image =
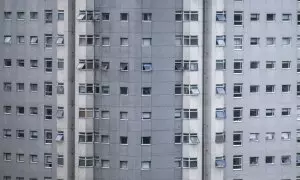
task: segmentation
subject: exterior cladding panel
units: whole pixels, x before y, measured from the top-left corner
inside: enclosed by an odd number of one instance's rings
[[[225,153],[227,163],[225,171],[225,179],[231,180],[236,179],[250,180],[263,178],[267,180],[278,179],[295,179],[299,174],[299,170],[296,169],[296,154],[299,147],[296,143],[296,130],[300,125],[296,120],[296,110],[299,100],[296,96],[296,86],[299,79],[296,73],[297,50],[296,46],[297,32],[297,1],[285,1],[281,0],[277,1],[268,0],[264,1],[254,0],[247,0],[243,1],[228,1],[225,8],[227,15],[226,32],[227,43],[225,53],[227,62],[226,79],[227,94],[226,101],[227,117],[225,125],[226,136]],[[234,147],[232,143],[233,131],[243,131],[243,145],[240,147]],[[243,35],[244,39],[242,51],[233,51],[233,40],[234,35]],[[233,123],[233,107],[243,107],[243,118],[241,123]],[[243,20],[244,26],[233,26],[233,17],[234,11],[244,11]],[[234,59],[243,59],[243,74],[239,75],[233,74],[233,63]],[[242,170],[238,171],[233,170],[233,155],[243,155],[243,166]],[[233,98],[233,83],[243,83],[243,98]],[[283,165],[281,162],[281,155],[291,155],[291,165]],[[260,113],[259,118],[253,118],[249,117],[249,112],[251,108],[258,108]],[[275,140],[270,143],[265,140],[265,132],[275,132]],[[258,166],[253,166],[249,165],[249,157],[254,156],[260,157]],[[266,45],[266,37],[276,37],[276,46],[271,47]],[[292,137],[290,141],[281,141],[281,132],[291,132]],[[275,116],[271,118],[265,116],[265,108],[275,108]],[[284,47],[282,44],[282,37],[292,37],[292,45]],[[259,46],[250,46],[250,37],[260,37],[260,42]],[[291,116],[287,117],[281,117],[281,108],[291,108]],[[249,133],[259,133],[259,142],[254,142],[249,141]],[[275,156],[275,165],[269,165],[265,163],[265,156]],[[266,93],[264,87],[269,84],[275,84],[275,93]],[[284,84],[291,84],[291,93],[281,93],[281,87]],[[272,13],[276,14],[276,20],[272,22],[266,22],[266,13]],[[290,13],[293,19],[289,22],[282,22],[282,13]],[[249,93],[249,85],[260,85],[259,93]],[[260,13],[260,20],[255,22],[250,21],[250,13]],[[286,70],[281,68],[281,61],[291,61],[291,69]],[[266,69],[266,61],[276,61],[276,69]],[[250,69],[250,61],[259,61],[260,65],[259,69]]]
[[[109,23],[103,22],[96,24],[95,33],[104,36],[109,36],[111,40],[110,47],[102,47],[96,50],[96,57],[101,60],[110,62],[111,71],[98,71],[96,74],[96,81],[105,84],[109,84],[111,88],[111,96],[96,96],[95,105],[101,109],[110,111],[110,120],[101,120],[95,129],[99,130],[100,134],[104,134],[108,133],[110,136],[110,144],[95,144],[95,153],[100,155],[104,159],[110,159],[110,169],[95,168],[95,175],[96,179],[103,180],[111,179],[112,180],[128,179],[137,180],[177,180],[181,179],[181,170],[174,168],[174,157],[182,157],[182,149],[181,145],[174,145],[173,139],[175,132],[181,133],[181,123],[174,122],[174,112],[175,108],[182,108],[182,97],[178,97],[174,96],[174,86],[175,82],[182,82],[182,75],[175,74],[174,69],[174,65],[175,59],[182,59],[182,49],[176,48],[174,40],[175,34],[182,34],[182,23],[175,22],[174,15],[175,10],[182,10],[182,1],[167,0],[163,1],[155,0],[121,1],[122,0],[95,1],[95,8],[101,12],[110,12],[112,15]],[[153,72],[141,72],[141,66],[142,62],[151,62],[153,66]],[[152,86],[152,93],[151,97],[145,97],[141,96],[141,87]],[[152,146],[140,146],[141,136],[151,136]],[[129,96],[119,96],[119,86],[129,86]],[[151,160],[151,170],[141,171],[141,161]],[[129,72],[121,72],[118,68],[121,62],[129,62]],[[152,38],[152,47],[141,47],[142,38]],[[142,112],[152,112],[152,116],[151,121],[140,120]],[[152,13],[152,22],[142,22],[142,13]],[[123,12],[129,13],[129,22],[120,22],[119,14]],[[120,37],[128,37],[129,41],[129,47],[120,47]],[[119,144],[119,136],[128,136],[128,146],[123,146]],[[128,111],[128,121],[120,121],[119,116],[120,111]],[[128,170],[121,170],[118,163],[122,160],[128,160]]]
[[[0,2],[0,15],[1,23],[0,34],[1,38],[0,49],[0,82],[1,86],[0,91],[0,104],[1,122],[0,120],[1,133],[0,144],[1,142],[0,152],[1,156],[5,153],[11,153],[13,159],[9,162],[5,162],[2,157],[0,163],[0,179],[4,176],[11,176],[12,180],[17,177],[45,179],[43,177],[56,177],[56,147],[55,141],[56,127],[56,120],[54,116],[54,111],[56,108],[56,90],[51,97],[44,96],[44,81],[50,81],[56,86],[56,51],[54,42],[52,49],[44,49],[44,34],[53,34],[53,37],[56,37],[56,22],[57,18],[53,18],[52,24],[44,24],[44,9],[52,10],[54,16],[57,11],[56,1],[50,0],[43,1],[35,0],[16,1],[4,0]],[[44,105],[49,105],[53,107],[53,119],[48,121],[44,120]],[[53,133],[53,143],[48,145],[44,144],[44,129],[51,129]],[[44,68],[44,58],[53,58],[53,73],[45,73]],[[44,153],[52,153],[52,158],[53,164],[52,168],[44,168]],[[38,140],[29,140],[29,130],[38,130]],[[3,82],[12,82],[12,92],[4,92],[3,87]],[[29,154],[38,154],[38,163],[35,164],[29,163]],[[12,45],[3,44],[3,39],[4,35],[12,35]],[[38,83],[38,92],[32,94],[29,90],[30,83]],[[16,139],[16,129],[24,130],[25,134],[25,139]],[[12,138],[4,138],[2,132],[4,128],[12,130]],[[38,12],[38,19],[33,21],[29,20],[29,11],[34,11]],[[38,45],[29,45],[29,36],[38,36]],[[4,115],[3,108],[4,105],[12,106],[12,115]],[[16,106],[24,106],[25,110],[24,115],[16,115]],[[3,16],[5,11],[12,11],[12,20],[4,20]],[[23,92],[16,92],[16,83],[24,83],[25,87]],[[17,20],[17,11],[25,11],[25,20]],[[30,59],[38,59],[38,68],[30,68]],[[38,115],[29,115],[29,107],[38,107]],[[24,163],[17,162],[16,157],[16,153],[24,154]],[[18,35],[25,36],[25,44],[19,44],[16,43]],[[4,59],[12,59],[12,67],[4,67]],[[24,59],[25,67],[17,67],[16,59]]]

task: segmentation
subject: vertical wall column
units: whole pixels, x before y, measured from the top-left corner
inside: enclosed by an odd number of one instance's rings
[[[182,128],[183,134],[197,133],[199,141],[197,143],[193,142],[189,143],[190,144],[183,143],[182,156],[184,158],[197,158],[198,163],[197,168],[183,168],[182,172],[184,180],[194,180],[198,179],[202,177],[202,125],[203,121],[202,116],[202,103],[203,105],[202,92],[203,83],[202,80],[202,66],[203,59],[202,61],[203,37],[202,29],[203,27],[202,15],[203,13],[203,5],[202,0],[195,1],[193,0],[183,0],[183,35],[184,39],[183,48],[183,61],[188,60],[189,62],[193,60],[198,60],[198,71],[183,71],[183,85],[197,85],[199,93],[193,93],[189,95],[183,95],[183,109],[197,109],[198,114],[196,119],[183,120]],[[193,13],[198,13],[198,21],[191,20],[192,16],[190,15]],[[192,37],[197,37],[197,45],[191,42]],[[189,37],[189,41],[188,46],[185,42],[187,37]],[[189,20],[185,19],[186,14],[189,14]],[[191,66],[190,64],[187,66]]]
[[[79,84],[94,84],[94,79],[95,69],[88,70],[82,67],[80,68],[79,60],[94,59],[94,46],[95,42],[94,29],[94,19],[88,19],[87,14],[85,14],[84,18],[78,19],[81,15],[80,11],[87,13],[87,11],[94,12],[94,0],[87,0],[81,1],[77,0],[76,3],[75,14],[76,18],[75,23],[75,118],[75,180],[94,180],[94,168],[95,164],[94,155],[94,144],[90,142],[79,142],[79,132],[87,134],[88,133],[94,133],[94,117],[95,119],[94,94],[92,93],[79,93]],[[93,157],[92,166],[87,162],[87,157]],[[79,165],[79,157],[82,157],[83,164]],[[91,39],[86,38],[89,36],[93,39],[91,44]],[[80,41],[79,40],[80,36],[84,38]],[[83,110],[81,114],[79,111],[79,109]],[[91,109],[92,111],[92,116],[91,113]],[[95,90],[93,87],[93,91]]]
[[[74,179],[74,130],[74,63],[74,2],[71,0],[58,0],[57,3],[57,10],[63,10],[64,16],[64,20],[57,21],[57,34],[62,35],[63,41],[59,43],[65,44],[62,46],[57,46],[57,58],[54,62],[59,66],[57,71],[57,83],[58,81],[56,92],[57,90],[57,112],[56,116],[57,126],[57,135],[56,139],[57,145],[57,157],[53,156],[53,163],[57,163],[57,158],[63,158],[63,164],[59,163],[57,166],[57,179]],[[54,42],[58,41],[57,37],[54,37],[55,41]],[[56,15],[53,17],[57,17],[57,13]]]
[[[205,0],[204,17],[204,30],[205,36],[204,43],[205,41],[204,54],[204,101],[205,105],[204,114],[204,140],[205,138],[204,147],[204,172],[205,170],[204,179],[207,180],[224,180],[224,168],[226,165],[226,157],[224,157],[224,143],[225,139],[224,124],[224,118],[221,117],[217,118],[216,108],[224,109],[224,114],[226,117],[225,104],[225,92],[226,88],[225,84],[224,71],[216,71],[216,60],[225,60],[224,47],[226,43],[226,38],[224,43],[217,47],[216,36],[225,36],[225,25],[226,21],[216,21],[216,11],[224,11],[224,1],[214,0]],[[217,85],[225,85],[219,89]]]

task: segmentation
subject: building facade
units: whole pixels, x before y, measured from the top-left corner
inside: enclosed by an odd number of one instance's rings
[[[148,180],[250,180],[255,179],[300,180],[300,106],[299,102],[300,90],[300,61],[298,55],[300,40],[297,28],[300,24],[300,2],[296,0],[141,0],[93,0],[79,1],[65,0],[53,1],[3,0],[0,4],[0,34],[3,38],[0,48],[0,81],[1,126],[3,134],[0,138],[0,154],[4,156],[0,163],[0,177],[4,180]]]

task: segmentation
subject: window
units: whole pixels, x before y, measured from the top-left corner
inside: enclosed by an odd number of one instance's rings
[[[128,95],[128,87],[120,87],[120,94],[123,95]]]
[[[188,84],[186,86],[186,84],[182,87],[184,87],[183,91],[185,95],[198,95],[200,93],[198,87],[198,85],[194,85]]]
[[[266,156],[265,160],[266,164],[274,164],[275,162],[275,156]]]
[[[260,15],[259,13],[251,13],[250,16],[250,21],[259,21]]]
[[[216,84],[216,94],[217,94],[221,95],[226,93],[226,84]]]
[[[120,38],[120,45],[123,46],[128,46],[129,45],[128,38]]]
[[[242,155],[234,155],[233,158],[233,170],[242,170]]]
[[[24,177],[16,177],[16,180],[25,180]]]
[[[179,109],[175,109],[174,118],[181,118],[181,111],[183,110]]]
[[[6,12],[8,11],[4,12],[4,19],[7,20],[11,20],[12,18],[12,13],[10,12]]]
[[[58,155],[57,158],[57,165],[59,166],[63,166],[64,164],[64,156],[62,155]]]
[[[143,13],[142,16],[142,20],[145,21],[151,21],[152,19],[152,13]]]
[[[110,112],[108,111],[101,111],[101,119],[109,119],[110,117]]]
[[[23,36],[17,36],[17,43],[20,44],[24,44],[25,42],[25,37]]]
[[[127,13],[120,13],[120,21],[128,21],[129,17],[129,14]]]
[[[110,19],[110,14],[108,13],[102,13],[102,20],[105,21],[109,21]]]
[[[128,71],[129,66],[128,63],[121,62],[120,65],[120,71]]]
[[[234,25],[240,25],[238,26],[243,25],[243,12],[241,11],[234,11]]]
[[[300,94],[300,82],[297,82],[297,89],[296,87],[297,91],[297,96],[299,96]]]
[[[217,143],[221,143],[225,142],[225,132],[217,132],[215,135],[215,142]]]
[[[16,134],[17,138],[24,138],[25,136],[24,130],[16,130]]]
[[[275,136],[275,133],[273,132],[267,132],[266,135],[265,139],[268,141],[273,140],[274,140]]]
[[[297,35],[296,44],[296,46],[299,50],[300,46],[300,35]],[[299,59],[298,58],[298,60],[299,60]]]
[[[25,87],[24,83],[16,83],[16,90],[19,91],[24,91],[25,88],[24,85]]]
[[[25,65],[24,59],[17,59],[17,67],[24,67]]]
[[[180,35],[176,35],[175,38],[175,42],[176,46],[180,46],[184,43],[182,43],[183,37]]]
[[[226,36],[224,35],[220,36],[216,36],[216,46],[221,47],[225,46],[226,44]]]
[[[184,117],[182,118],[187,119],[197,119],[198,118],[198,114],[197,109],[183,109],[183,115]]]
[[[99,133],[97,132],[79,132],[79,143],[86,143],[95,142],[99,142]]]
[[[64,141],[64,132],[63,131],[59,131],[57,132],[56,141],[59,142]]]
[[[128,169],[128,161],[120,161],[120,169]]]
[[[30,131],[29,134],[29,138],[32,139],[37,139],[38,137],[38,131]]]
[[[226,165],[226,161],[225,156],[218,156],[220,157],[215,157],[215,167],[220,168],[224,168]]]
[[[38,60],[30,60],[30,68],[37,68],[38,66]]]
[[[282,13],[282,21],[291,21],[292,16],[293,15],[284,13],[283,15]]]
[[[234,38],[234,50],[242,50],[243,48],[243,36],[241,35],[235,35]]]
[[[281,163],[285,165],[291,164],[291,156],[289,155],[284,155],[282,156],[281,157]]]
[[[128,120],[128,112],[125,112],[121,111],[120,114],[120,120]]]
[[[141,164],[141,169],[144,170],[149,170],[151,167],[151,161],[142,161]]]
[[[56,43],[58,45],[64,45],[64,35],[58,34],[57,37],[58,35]]]
[[[142,120],[150,120],[151,118],[151,112],[142,112]]]
[[[198,61],[194,60],[188,61],[190,60],[184,60],[183,66],[183,70],[188,71],[198,71]]]
[[[250,166],[257,166],[259,161],[259,157],[251,157],[249,158]]]
[[[57,94],[64,94],[64,83],[58,82],[57,85]]]
[[[17,20],[25,20],[25,12],[17,12]]]
[[[242,120],[243,108],[241,107],[234,107],[233,110],[233,121],[236,122],[241,122]]]
[[[7,44],[11,44],[12,43],[11,38],[11,36],[7,35],[5,35],[4,38],[4,43]]]
[[[128,145],[128,137],[126,136],[120,136],[120,144],[123,145]]]
[[[250,38],[250,45],[259,45],[259,42],[260,38],[256,37],[252,37],[254,38]]]
[[[52,34],[45,34],[45,47],[47,48],[51,48],[52,46],[53,41]]]
[[[216,60],[216,70],[225,70],[226,68],[226,60],[224,59],[220,60]]]
[[[109,95],[110,91],[110,87],[108,86],[101,86],[101,91],[102,95]]]
[[[151,94],[151,92],[152,88],[150,87],[142,87],[142,95],[145,96],[150,96]]]
[[[259,133],[251,133],[250,132],[249,141],[252,142],[257,141],[255,142],[259,141]]]
[[[300,25],[300,12],[298,10],[297,15],[297,25]]]
[[[145,136],[147,137],[142,137],[141,140],[141,144],[144,145],[151,145],[151,137],[149,136]]]
[[[266,85],[266,92],[269,93],[274,93],[275,91],[275,85]]]
[[[100,117],[99,115],[100,113],[98,108],[79,108],[79,118],[85,118],[87,119],[92,118],[96,117],[94,118],[98,118]]]
[[[77,166],[82,167],[93,167],[94,165],[94,158],[92,157],[87,157],[79,156],[79,165]],[[96,160],[96,157],[95,158]]]
[[[296,142],[299,143],[300,143],[300,129],[297,129],[296,132]]]
[[[11,129],[3,129],[3,137],[6,138],[10,138],[12,136],[12,132]]]
[[[44,167],[47,168],[52,168],[52,154],[48,153],[45,153],[44,156]]]
[[[184,11],[184,15],[183,18],[184,16],[184,21],[198,21],[198,11]]]
[[[269,109],[266,109],[266,115],[265,113],[266,117],[274,117],[275,115],[275,109],[273,108]]]
[[[38,18],[38,12],[30,12],[30,20],[37,20]]]
[[[12,66],[12,62],[11,59],[4,59],[4,67],[11,67]]]
[[[38,108],[36,107],[30,107],[29,110],[29,114],[32,115],[37,115],[38,113]]]
[[[226,20],[226,11],[217,11],[216,14],[216,21],[223,22],[227,21]]]
[[[100,39],[99,35],[79,35],[79,46],[89,46],[96,45],[100,45]]]
[[[282,92],[285,93],[292,91],[291,90],[291,85],[282,85]]]
[[[300,73],[300,59],[297,59],[297,73]]]
[[[291,108],[282,108],[281,115],[284,116],[290,116],[291,110]]]
[[[45,144],[52,144],[52,130],[49,130],[45,129],[44,132],[44,140]]]
[[[190,144],[198,144],[200,142],[198,137],[197,133],[184,133],[183,136],[183,143]]]
[[[243,60],[241,59],[235,59],[234,62],[233,66],[234,64],[233,70],[234,68],[233,72],[236,74],[239,74],[243,72]]]
[[[225,119],[226,117],[226,109],[224,108],[216,108],[216,113],[215,111],[216,115],[216,119]]]
[[[38,161],[38,155],[32,154],[31,155],[30,153],[29,158],[30,163],[37,163]]]
[[[98,69],[99,67],[99,60],[97,59],[89,59],[83,60],[85,59],[81,59],[80,58],[79,63],[77,67],[77,69],[82,70],[87,70]],[[109,67],[108,65],[107,69]],[[109,66],[109,63],[108,64]]]
[[[259,92],[259,85],[250,85],[250,93],[255,93]]]
[[[16,154],[16,161],[19,162],[24,162],[24,154]]]
[[[250,117],[258,117],[259,115],[259,109],[250,109]]]
[[[142,63],[142,71],[152,71],[152,63]]]
[[[12,90],[12,83],[8,82],[4,82],[3,85],[3,90],[6,92],[11,92]]]
[[[291,132],[282,132],[281,135],[281,140],[291,140]]]
[[[175,133],[174,139],[174,143],[177,144],[181,144],[181,140],[182,136],[181,133]]]
[[[3,176],[3,180],[11,180],[11,176]]]
[[[63,70],[64,68],[64,59],[58,58],[57,61],[57,69],[59,70]]]
[[[99,84],[85,84],[79,83],[79,94],[87,94],[100,93],[100,89]]]
[[[296,156],[296,167],[299,167],[300,165],[300,153],[297,153]],[[298,176],[296,177],[300,179],[300,176]],[[297,178],[296,180],[298,180]]]
[[[142,46],[147,47],[147,46],[151,46],[152,44],[152,38],[143,38],[142,41]]]
[[[38,90],[38,84],[34,83],[30,83],[30,91],[33,92],[37,92]]]
[[[233,145],[236,146],[241,146],[242,144],[242,138],[243,132],[241,131],[234,131],[233,134]]]
[[[52,10],[45,10],[45,18],[44,16],[45,20],[45,23],[52,23]]]
[[[197,158],[183,158],[182,164],[183,168],[197,168],[198,165]]]
[[[300,105],[297,105],[297,109],[296,112],[297,116],[297,120],[300,120]]]
[[[64,10],[58,10],[58,12],[57,17],[58,21],[63,21],[64,19]]]
[[[44,95],[47,96],[52,96],[52,92],[53,94],[52,89],[52,82],[44,82]]]
[[[5,106],[3,107],[4,113],[5,114],[11,114],[12,113],[12,109],[11,106]]]
[[[269,46],[274,46],[276,43],[276,38],[274,37],[267,37],[266,40],[266,45]]]
[[[198,36],[183,36],[184,40],[184,45],[188,45],[186,46],[192,45],[190,46],[194,45],[198,45]]]
[[[36,44],[38,44],[38,37],[36,36],[30,36],[30,43],[31,45]]]
[[[56,117],[59,119],[64,117],[64,107],[58,106],[57,108]]]
[[[269,21],[275,21],[275,14],[271,13],[267,13],[266,16],[266,20]]]
[[[11,161],[12,160],[11,153],[3,153],[4,161]]]
[[[178,21],[182,21],[183,18],[182,11],[176,11],[175,14],[175,20]]]
[[[291,38],[289,37],[283,37],[282,40],[282,45],[287,46],[285,45],[290,45],[291,43]]]
[[[233,97],[242,97],[242,94],[243,84],[239,83],[234,83],[233,90]]]
[[[110,38],[108,37],[102,37],[102,46],[110,46]]]
[[[110,141],[109,135],[101,135],[101,143],[104,144],[109,144],[109,139]]]

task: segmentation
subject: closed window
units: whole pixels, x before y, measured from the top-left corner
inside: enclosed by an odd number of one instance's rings
[[[276,44],[276,38],[274,37],[268,37],[267,36],[266,41],[267,46],[272,46]]]
[[[29,110],[29,114],[32,115],[37,115],[38,113],[38,107],[30,107]]]
[[[110,19],[110,13],[102,13],[102,20],[105,21],[109,21]]]
[[[291,91],[291,85],[282,85],[282,92],[286,93]]]
[[[38,137],[38,131],[30,131],[29,134],[29,138],[32,139],[37,139]]]
[[[25,87],[24,83],[16,83],[16,90],[19,91],[24,91]]]
[[[259,133],[250,133],[249,137],[249,141],[252,142],[259,141]]]
[[[198,11],[184,11],[183,14],[184,16],[183,17],[184,21],[198,21]]]
[[[233,134],[233,145],[236,146],[241,146],[242,144],[243,132],[241,131],[234,131]]]
[[[3,153],[4,162],[5,161],[11,161],[12,160],[11,153]]]
[[[226,60],[224,59],[220,60],[216,60],[216,70],[225,70],[226,68]]]
[[[258,13],[251,13],[250,16],[250,21],[259,21],[260,17],[260,14]]]
[[[25,65],[24,59],[17,59],[17,67],[24,67]]]
[[[53,20],[52,15],[52,10],[45,10],[44,15],[45,23],[52,23],[52,18]]]
[[[6,138],[10,138],[12,136],[12,132],[11,129],[3,129],[3,137]]]
[[[12,107],[10,106],[3,106],[4,115],[5,114],[11,114],[12,112]]]
[[[143,38],[142,41],[142,46],[147,47],[147,46],[151,46],[152,44],[152,38]]]
[[[120,161],[120,169],[128,169],[128,161]]]
[[[234,25],[239,25],[239,26],[243,25],[243,12],[241,11],[234,11]]]
[[[216,132],[215,137],[215,142],[217,143],[221,143],[225,142],[225,132]]]
[[[242,170],[242,165],[243,161],[242,157],[243,159],[242,155],[234,155],[233,158],[233,170]]]
[[[142,87],[142,95],[145,96],[150,96],[151,94],[152,88],[150,87]]]
[[[284,155],[282,156],[281,157],[281,164],[287,165],[291,164],[291,156],[289,155]]]
[[[57,165],[59,166],[63,166],[64,164],[64,156],[62,155],[57,155]]]
[[[226,109],[224,108],[216,108],[215,115],[216,115],[216,119],[225,119],[226,117]]]
[[[20,44],[24,44],[25,42],[25,37],[23,36],[17,36],[17,43]]]
[[[141,144],[144,145],[151,145],[151,137],[149,136],[145,136],[147,137],[142,137],[141,140]]]
[[[52,168],[52,154],[48,153],[45,153],[44,156],[44,164],[45,168]]]
[[[242,50],[243,48],[243,36],[241,35],[235,35],[234,38],[234,50]]]
[[[182,158],[182,167],[185,168],[197,168],[198,167],[198,163],[197,158]]]
[[[31,163],[37,163],[38,161],[38,155],[34,154],[30,154],[29,157],[30,164]]]
[[[259,45],[259,40],[261,39],[257,37],[254,37],[250,38],[250,45],[256,46],[254,45]]]
[[[233,121],[236,122],[241,122],[242,120],[243,112],[243,108],[241,107],[234,107],[233,110]]]
[[[38,66],[38,60],[30,60],[30,68],[37,68]]]
[[[44,82],[44,95],[47,96],[52,96],[53,93],[52,82]]]
[[[110,139],[109,135],[101,135],[101,143],[104,144],[109,144],[110,140]]]
[[[152,13],[142,13],[142,20],[145,21],[151,21],[152,19]]]
[[[12,18],[12,13],[10,12],[5,11],[4,14],[4,19],[7,20],[11,20]]]
[[[25,20],[25,12],[17,12],[17,20]]]
[[[52,63],[52,59],[50,58],[45,58],[44,60],[44,64],[45,72],[52,72],[53,67]]]
[[[128,120],[128,112],[121,111],[120,114],[120,120]]]
[[[120,136],[120,144],[123,145],[127,145],[128,143],[128,137],[126,136]]]
[[[291,38],[289,37],[283,37],[282,40],[282,45],[286,46],[291,44]]]
[[[128,21],[129,19],[129,14],[127,13],[120,13],[120,21]]]
[[[283,13],[282,16],[282,21],[291,21],[292,15],[292,14],[287,13]]]
[[[241,59],[235,59],[234,62],[233,73],[238,74],[242,73],[243,71],[243,60]]]
[[[151,167],[151,161],[142,161],[141,164],[141,169],[144,170],[149,170]]]
[[[3,90],[6,92],[11,92],[12,90],[12,84],[9,82],[4,82],[3,85]]]
[[[30,83],[30,92],[37,92],[38,90],[38,84],[34,83]]]
[[[183,109],[183,115],[184,117],[182,118],[187,119],[197,119],[198,118],[198,114],[197,109]]]
[[[266,16],[266,20],[269,21],[275,21],[275,19],[276,15],[273,13],[267,13]]]
[[[58,10],[57,17],[58,22],[59,21],[63,21],[64,19],[64,10]]]
[[[128,46],[129,44],[128,38],[120,38],[120,45],[123,46]]]
[[[183,36],[184,41],[184,45],[198,45],[198,36]]]
[[[52,34],[45,34],[45,47],[47,48],[51,48],[53,43],[53,39]]]
[[[250,157],[249,160],[251,166],[257,166],[259,162],[259,157]]]
[[[259,85],[250,85],[250,93],[255,93],[259,92]]]
[[[19,115],[24,115],[25,111],[25,108],[22,106],[17,106],[16,109],[16,114]]]
[[[44,132],[44,140],[45,144],[52,144],[52,130],[47,129],[49,130],[45,129]]]
[[[19,162],[24,162],[25,161],[24,154],[16,154],[16,161]]]
[[[243,84],[239,83],[234,83],[233,90],[233,97],[242,97]]]
[[[282,132],[281,135],[281,140],[291,140],[291,132]]]
[[[275,85],[266,85],[265,91],[268,93],[274,93],[275,91]]]
[[[291,108],[282,108],[281,113],[282,116],[290,116],[291,112]]]
[[[38,18],[38,12],[30,12],[30,20],[37,20]]]
[[[271,117],[275,116],[275,109],[273,108],[269,108],[271,109],[266,109],[265,113],[266,117]]]
[[[259,109],[250,109],[250,117],[258,117],[259,115]]]
[[[274,140],[275,136],[275,132],[267,132],[265,137],[266,141]]]
[[[265,163],[268,164],[274,164],[275,162],[275,156],[266,156],[265,159]]]
[[[178,21],[182,21],[183,19],[183,15],[182,11],[176,11],[175,14],[175,20]]]

